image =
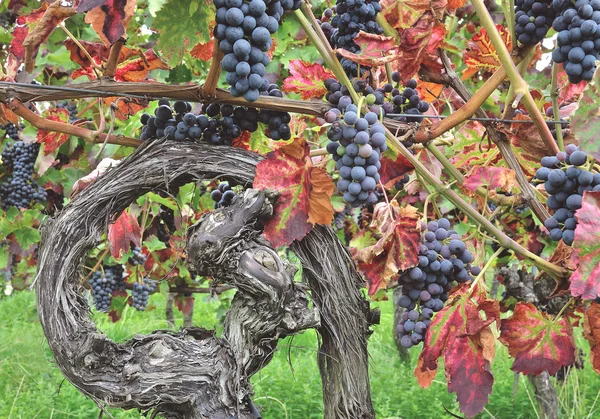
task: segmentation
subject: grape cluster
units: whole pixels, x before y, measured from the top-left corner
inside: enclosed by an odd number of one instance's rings
[[[133,252],[133,256],[134,257],[130,258],[130,263],[131,263],[135,266],[139,265],[142,266],[144,265],[147,259],[147,257],[140,248],[141,247],[135,246],[132,251]]]
[[[481,271],[480,267],[472,266],[473,257],[458,234],[452,229],[449,221],[445,217],[437,221],[431,221],[424,227],[423,240],[419,250],[418,265],[400,273],[399,283],[402,287],[402,295],[396,303],[405,310],[395,331],[401,338],[400,342],[403,347],[409,348],[422,342],[434,312],[440,311],[448,297],[448,293],[456,283],[463,283],[473,279],[473,275],[478,275]]]
[[[336,116],[336,120],[332,123],[327,134],[330,141],[327,145],[327,151],[332,155],[341,178],[337,184],[338,191],[343,192],[343,199],[354,207],[364,204],[374,204],[378,199],[374,192],[380,179],[378,171],[381,166],[380,156],[387,148],[385,133],[385,128],[378,121],[377,113],[369,112],[361,118],[357,107],[353,104],[348,104],[342,117],[340,109],[335,108],[330,111]]]
[[[143,283],[135,282],[133,285],[131,293],[132,295],[132,305],[136,310],[140,311],[144,311],[148,303],[150,294],[155,290],[156,286],[156,282],[148,278],[144,278]]]
[[[16,14],[9,11],[4,12],[0,13],[0,27],[4,28],[5,29],[10,29],[11,26],[15,23],[17,15]]]
[[[124,290],[125,286],[123,273],[123,269],[119,264],[114,266],[104,266],[102,270],[95,271],[88,281],[91,291],[94,303],[98,311],[106,312],[111,304],[113,291],[118,290]]]
[[[399,191],[403,189],[405,185],[409,182],[409,178],[410,179],[408,174],[404,174],[403,177],[398,180],[394,185],[395,188]]]
[[[0,126],[0,130],[3,130],[8,137],[16,141],[20,140],[18,127],[16,126],[11,122],[7,122],[7,124],[3,125]]]
[[[330,22],[322,22],[321,25],[325,33],[330,34],[330,42],[333,47],[347,50],[353,53],[359,52],[360,48],[354,41],[360,31],[379,35],[383,33],[383,30],[376,20],[377,14],[383,9],[378,0],[337,0],[336,5],[330,12],[326,11],[326,15],[331,14]],[[346,74],[352,77],[365,75],[369,67],[361,66],[359,72],[359,65],[356,63],[346,58],[341,58],[340,62]]]
[[[211,199],[215,202],[214,207],[216,209],[222,207],[226,207],[232,204],[237,197],[236,193],[232,189],[228,182],[221,182],[216,189],[211,192]]]
[[[572,245],[574,238],[574,231],[577,225],[577,221],[574,212],[581,208],[582,202],[582,196],[585,191],[600,191],[600,174],[591,172],[582,167],[587,163],[587,154],[573,144],[568,144],[564,152],[560,152],[555,156],[547,156],[542,158],[541,162],[542,166],[536,172],[535,179],[544,183],[546,192],[550,195],[547,201],[547,206],[554,214],[543,222],[550,233],[550,238],[556,241],[563,240],[565,244]]]
[[[285,11],[298,9],[302,0],[213,0],[216,9],[216,26],[214,30],[214,35],[224,56],[221,62],[222,69],[226,71],[226,81],[230,86],[230,93],[235,97],[244,97],[247,101],[252,102],[258,99],[260,92],[267,90],[269,83],[264,77],[266,73],[266,66],[271,62],[267,52],[271,48],[272,42],[271,35],[277,31],[282,17]]]
[[[543,40],[546,35],[556,16],[556,12],[552,5],[550,0],[515,0],[515,31],[518,41],[524,45],[534,45]]]
[[[557,14],[552,26],[557,33],[557,47],[552,54],[553,62],[562,63],[570,83],[578,83],[584,80],[591,80],[596,67],[595,62],[598,58],[600,53],[600,32],[599,28],[600,20],[600,0],[577,0],[573,2],[568,0],[553,0],[553,6]]]
[[[168,101],[160,101],[155,111],[155,117],[145,113],[141,117],[141,121],[144,126],[140,139],[144,141],[148,139],[166,137],[170,140],[181,141],[189,140],[194,141],[203,140],[214,145],[231,145],[234,139],[240,136],[243,131],[253,132],[257,130],[259,122],[268,125],[268,137],[274,140],[287,140],[291,138],[291,131],[289,125],[291,118],[290,113],[237,106],[214,104],[203,105],[200,114],[191,113],[191,104],[181,101],[176,101],[173,105],[173,109]],[[269,85],[268,94],[272,96],[283,96],[277,85]]]
[[[24,208],[28,208],[32,203],[39,202],[45,202],[47,199],[47,194],[45,190],[33,180],[33,171],[40,145],[36,143],[27,144],[22,141],[16,141],[14,144],[6,146],[2,153],[2,163],[10,174],[0,186],[0,199],[2,202],[2,208],[13,206]]]
[[[63,102],[58,102],[56,106],[58,108],[66,109],[69,113],[69,122],[72,124],[78,120],[77,114],[78,112],[76,103],[72,101],[61,101]]]

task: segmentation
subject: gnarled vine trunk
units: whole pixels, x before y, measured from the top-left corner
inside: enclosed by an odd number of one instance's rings
[[[88,250],[94,246],[111,221],[141,195],[148,192],[168,191],[173,186],[191,181],[217,177],[248,186],[252,182],[255,166],[262,158],[243,150],[199,144],[156,141],[144,145],[119,165],[111,169],[82,192],[55,218],[43,227],[36,282],[40,320],[57,364],[70,382],[100,405],[147,411],[153,409],[167,418],[255,418],[256,410],[248,398],[253,394],[249,378],[270,361],[278,339],[326,323],[320,330],[324,342],[321,360],[327,417],[359,418],[373,416],[367,370],[368,304],[360,293],[361,281],[344,247],[328,227],[318,227],[295,246],[302,259],[306,279],[311,287],[314,306],[310,304],[307,286],[293,282],[294,269],[279,256],[260,235],[261,221],[270,216],[276,193],[248,189],[229,207],[204,214],[188,234],[188,261],[199,274],[212,276],[220,282],[233,285],[238,289],[226,318],[223,337],[219,338],[212,331],[189,327],[179,332],[157,331],[145,336],[137,336],[122,344],[114,342],[97,330],[89,315],[81,269]],[[340,259],[330,259],[316,270],[319,252]],[[351,343],[345,351],[342,346]]]

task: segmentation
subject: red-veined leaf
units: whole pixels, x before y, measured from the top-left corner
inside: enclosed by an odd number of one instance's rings
[[[313,166],[309,154],[309,148],[303,138],[299,137],[289,144],[284,146],[277,150],[268,154],[267,158],[257,165],[254,187],[261,189],[271,188],[279,191],[280,195],[275,205],[274,215],[265,226],[264,234],[274,247],[290,244],[293,240],[300,240],[309,232],[314,224],[330,224],[333,218],[333,210],[330,199],[334,189],[333,183],[324,170]]]
[[[114,223],[109,225],[107,237],[110,245],[111,255],[116,259],[120,258],[123,251],[127,252],[130,248],[130,243],[133,242],[136,246],[140,247],[141,232],[141,228],[137,220],[137,217],[125,210],[117,219]]]
[[[398,180],[404,176],[408,172],[413,170],[414,168],[410,162],[405,157],[398,153],[398,154],[389,147],[383,154],[381,160],[381,167],[379,171],[380,177],[380,181],[386,188],[391,189]]]
[[[500,167],[495,167],[475,166],[465,178],[463,185],[466,189],[474,193],[479,186],[482,186],[489,190],[491,195],[494,195],[496,189],[500,189],[505,192],[510,192],[515,185],[515,172],[511,169]]]
[[[414,26],[403,31],[400,36],[400,53],[399,58],[396,64],[402,80],[407,80],[417,73],[421,65],[427,57],[432,62],[437,62],[437,48],[444,42],[445,26],[436,21],[432,13],[428,12],[417,21]],[[442,67],[438,65],[440,72]]]
[[[382,35],[372,34],[360,31],[354,41],[360,48],[359,53],[353,53],[343,48],[339,48],[334,51],[360,65],[377,67],[396,60],[398,57],[399,49],[393,37],[389,37]]]
[[[575,359],[575,350],[572,327],[565,317],[554,321],[536,308],[533,304],[518,302],[511,318],[501,320],[501,334],[498,340],[508,347],[509,352],[515,359],[511,370],[525,374],[539,375],[546,370],[552,376],[563,366],[571,365]]]
[[[313,98],[321,98],[327,91],[324,85],[324,80],[334,77],[333,73],[319,64],[315,63],[310,63],[300,60],[292,60],[289,64],[289,69],[290,75],[284,81],[282,88],[283,92],[292,92],[299,93],[304,101]]]
[[[594,299],[600,297],[600,191],[593,192],[585,191],[583,195],[582,207],[574,213],[578,223],[575,232],[575,238],[573,246],[577,254],[579,264],[576,271],[572,274],[570,279],[571,283],[570,288],[572,295],[584,299]]]
[[[85,18],[85,22],[92,25],[93,28],[102,40],[109,46],[120,38],[125,35],[126,28],[134,13],[137,0],[107,0],[101,5],[88,10]]]
[[[62,145],[69,137],[69,135],[63,133],[39,130],[37,134],[37,142],[44,144],[44,154],[47,155],[52,153]],[[69,123],[69,111],[63,108],[55,108],[46,112],[45,117],[47,120],[60,122]]]
[[[182,294],[177,294],[174,300],[174,304],[179,311],[184,315],[189,315],[194,307],[194,301],[195,299],[193,295],[187,297]]]
[[[390,282],[398,275],[398,271],[407,269],[416,265],[418,261],[418,250],[421,240],[419,217],[416,208],[411,206],[400,207],[396,201],[392,201],[391,204],[380,203],[375,206],[371,227],[376,231],[379,238],[373,245],[359,249],[351,248],[352,256],[357,262],[359,271],[365,275],[368,283],[369,294],[372,295],[381,289],[385,289]]]
[[[585,313],[583,325],[584,336],[588,341],[590,345],[590,363],[595,371],[600,374],[600,304],[593,302]]]
[[[489,71],[493,71],[500,66],[500,60],[485,28],[482,27],[479,32],[475,34],[469,42],[466,50],[463,54],[463,61],[467,66],[467,70],[463,73],[462,78],[465,79],[469,78],[480,70]],[[512,51],[512,42],[510,36],[510,32],[503,26],[497,23],[496,27],[509,51]]]

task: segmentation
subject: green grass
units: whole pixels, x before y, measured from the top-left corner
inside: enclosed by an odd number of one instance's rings
[[[34,294],[23,292],[0,299],[0,418],[97,418],[98,407],[74,388],[53,364],[53,358],[45,342],[36,312]],[[377,326],[369,342],[372,395],[378,418],[434,418],[446,416],[444,408],[460,414],[454,395],[448,393],[442,371],[428,390],[421,389],[416,383],[413,373],[418,353],[414,350],[410,365],[403,364],[398,357],[391,333],[392,302],[379,303],[382,313],[381,325]],[[312,331],[281,342],[273,361],[253,378],[256,404],[262,407],[264,418],[310,419],[322,417],[322,404],[321,385],[316,362],[317,339]],[[495,378],[494,391],[481,417],[508,418],[537,418],[537,408],[531,388],[524,377],[516,377],[510,369],[511,361],[504,347],[498,346],[495,360],[492,366]],[[586,363],[585,369],[572,374],[565,385],[557,387],[561,395],[561,417],[570,418],[598,417],[600,403],[594,404],[600,390],[600,379]],[[138,333],[145,333],[158,328],[167,328],[164,313],[164,296],[156,295],[151,300],[154,310],[142,313],[126,308],[123,321],[113,324],[101,312],[95,316],[100,329],[105,331],[111,338],[122,341]],[[199,296],[194,315],[194,324],[213,329],[217,324],[218,303]],[[138,412],[111,409],[110,413],[116,418],[140,418]]]

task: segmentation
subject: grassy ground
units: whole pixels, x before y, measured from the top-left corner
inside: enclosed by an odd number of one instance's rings
[[[98,408],[71,385],[53,364],[52,356],[46,344],[37,318],[34,294],[22,292],[0,300],[0,418],[98,418]],[[404,365],[398,358],[391,334],[392,312],[391,302],[381,302],[382,320],[369,342],[373,402],[379,418],[434,418],[446,416],[444,408],[459,414],[454,395],[448,393],[442,372],[429,389],[423,390],[418,387],[412,374],[416,361],[417,351],[413,353],[410,365]],[[256,404],[263,407],[263,418],[311,419],[322,417],[320,378],[315,361],[316,335],[311,332],[281,342],[278,352],[271,363],[253,378]],[[509,369],[511,362],[504,347],[499,346],[493,368],[495,379],[494,390],[486,409],[479,417],[512,418],[534,418],[538,416],[532,393],[526,379],[515,376]],[[600,417],[600,409],[594,405],[600,390],[600,379],[586,364],[586,368],[571,375],[566,385],[557,387],[561,393],[561,417],[570,418]],[[99,327],[112,338],[121,341],[136,334],[167,327],[164,314],[164,297],[157,295],[150,300],[156,309],[142,314],[127,308],[123,321],[112,325],[103,313],[96,316]],[[206,327],[214,327],[217,323],[216,315],[218,303],[197,300],[194,323]],[[115,418],[140,418],[137,412],[110,411]]]

